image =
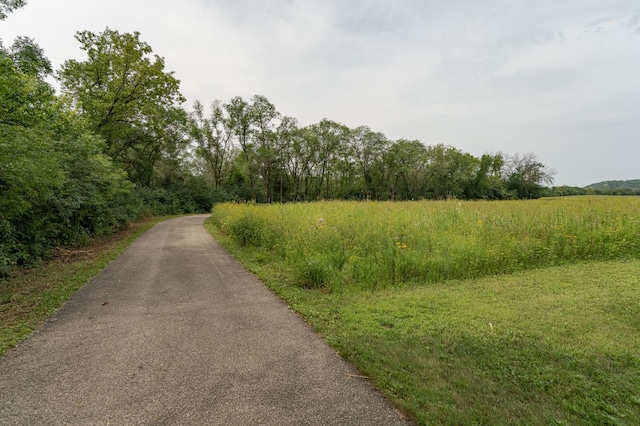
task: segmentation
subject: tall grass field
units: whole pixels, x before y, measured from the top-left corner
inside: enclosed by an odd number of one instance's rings
[[[420,424],[640,424],[640,197],[570,197],[524,201],[484,202],[430,201],[393,203],[335,202],[278,205],[216,204],[207,225],[215,237],[307,319],[343,357],[350,361],[404,412]]]

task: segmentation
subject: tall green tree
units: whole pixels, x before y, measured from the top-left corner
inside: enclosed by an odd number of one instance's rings
[[[361,182],[363,195],[368,199],[380,197],[384,191],[380,191],[381,178],[385,170],[378,170],[379,174],[376,180],[376,166],[380,167],[384,165],[384,157],[386,152],[389,148],[390,143],[384,134],[372,131],[368,126],[360,126],[351,131],[350,142],[355,162],[357,166]]]
[[[478,159],[453,147],[441,144],[427,147],[427,166],[425,172],[425,177],[424,194],[427,198],[438,199],[442,199],[450,197],[461,198],[465,198],[465,191],[471,184],[476,174],[476,170],[478,165]]]
[[[289,157],[294,140],[298,132],[298,123],[296,119],[285,115],[280,121],[275,133],[275,143],[274,148],[276,156],[276,164],[278,176],[277,178],[278,182],[279,202],[282,203],[285,201],[285,183],[287,187],[290,181],[287,171],[287,165],[289,161]],[[291,194],[291,199],[295,199],[293,194]]]
[[[262,202],[308,201],[321,199],[350,198],[385,200],[427,199],[441,199],[451,197],[463,199],[497,199],[540,196],[550,192],[541,185],[551,183],[553,171],[537,161],[531,154],[525,156],[485,155],[479,158],[450,146],[442,144],[428,146],[417,140],[402,139],[392,142],[383,134],[362,126],[352,129],[326,118],[317,123],[300,128],[293,117],[283,117],[266,97],[257,95],[246,101],[241,97],[235,97],[218,110],[219,121],[227,126],[216,134],[232,139],[230,170],[222,185],[237,198]],[[213,128],[204,119],[201,105],[197,104],[192,115],[200,125],[191,138],[200,139]],[[197,150],[203,162],[207,152]],[[220,137],[209,136],[212,140]]]
[[[390,198],[394,200],[399,199],[413,199],[422,197],[422,184],[427,165],[427,149],[424,144],[417,140],[412,140],[400,139],[391,145],[387,159],[387,166],[390,171],[387,182]]]
[[[252,102],[249,108],[253,126],[252,137],[254,141],[256,156],[257,170],[259,171],[263,186],[264,201],[269,203],[273,201],[273,191],[277,165],[281,162],[278,159],[279,151],[277,144],[277,129],[281,116],[274,105],[264,96],[260,95],[255,95],[251,100]]]
[[[478,161],[475,174],[465,192],[465,197],[471,199],[482,199],[493,200],[506,198],[506,191],[502,179],[502,170],[504,163],[504,159],[502,154],[483,154]]]
[[[308,127],[294,129],[290,134],[290,139],[288,144],[283,148],[283,162],[292,182],[292,186],[290,199],[296,201],[308,200],[311,194],[315,152],[315,148],[317,141],[317,135]]]
[[[15,66],[22,73],[43,78],[53,73],[51,63],[45,55],[43,50],[35,43],[34,39],[23,36],[18,36],[12,45],[9,50],[9,55],[13,60]]]
[[[63,175],[59,167],[59,157],[52,141],[53,137],[51,121],[55,115],[55,97],[50,86],[35,76],[22,73],[5,50],[0,50],[0,204],[1,220],[13,220],[29,210],[33,206],[33,202],[48,197],[50,193],[62,185]]]
[[[132,218],[130,192],[130,184],[126,179],[123,171],[113,165],[110,158],[103,153],[104,142],[98,137],[86,131],[86,122],[71,110],[64,100],[56,97],[52,89],[43,79],[42,65],[48,62],[37,45],[31,42],[15,44],[11,52],[0,49],[0,277],[16,265],[29,263],[36,259],[45,257],[53,246],[78,243],[88,236],[106,233]],[[22,45],[39,55],[20,55],[24,50]]]
[[[179,90],[179,82],[171,72],[166,72],[164,58],[154,55],[150,45],[140,40],[140,33],[122,33],[108,28],[99,35],[89,31],[77,32],[76,38],[87,55],[87,59],[83,61],[69,60],[64,63],[58,77],[64,94],[73,99],[75,106],[87,120],[92,130],[104,138],[107,152],[119,166],[126,170],[133,181],[147,185],[151,185],[155,165],[169,145],[178,142],[172,137],[176,134],[165,130],[186,117],[179,107],[184,100]]]
[[[228,103],[224,104],[223,108],[225,109],[228,115],[229,125],[234,135],[243,157],[243,161],[235,161],[236,165],[236,181],[239,181],[238,168],[243,165],[249,178],[251,197],[252,200],[256,201],[256,190],[257,172],[256,152],[254,142],[252,138],[252,127],[254,123],[254,119],[250,104],[239,96],[234,98]]]
[[[229,172],[232,150],[232,143],[233,133],[228,119],[225,115],[224,111],[220,102],[213,102],[211,106],[211,112],[209,117],[205,116],[203,105],[197,100],[190,116],[190,137],[195,143],[196,154],[205,161],[207,171],[211,174],[214,187],[219,189],[222,188]]]
[[[347,147],[350,129],[346,126],[340,123],[324,118],[320,123],[309,126],[310,131],[314,134],[310,141],[315,142],[315,170],[317,174],[317,193],[320,198],[325,198],[330,199],[334,197],[334,189],[335,177],[338,172],[338,164],[343,157],[343,152]]]

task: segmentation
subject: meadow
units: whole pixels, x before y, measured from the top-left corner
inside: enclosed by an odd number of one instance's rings
[[[217,239],[302,315],[344,358],[351,362],[402,411],[419,424],[640,424],[640,207],[639,197],[571,197],[521,201],[482,202],[428,201],[394,203],[334,202],[277,205],[221,204],[214,207],[207,226]]]

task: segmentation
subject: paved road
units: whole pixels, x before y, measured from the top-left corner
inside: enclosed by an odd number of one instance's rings
[[[346,364],[274,295],[221,248],[202,226],[205,216],[201,215],[174,219],[158,224],[135,242],[129,249],[79,292],[41,329],[0,361],[0,424],[23,425],[77,424],[82,425],[128,424],[171,425],[201,424],[222,425],[393,425],[406,424],[378,394]]]

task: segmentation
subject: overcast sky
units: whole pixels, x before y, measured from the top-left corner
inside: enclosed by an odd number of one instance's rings
[[[157,54],[165,58],[167,71],[174,71],[190,108],[196,99],[207,105],[216,99],[227,101],[236,96],[265,95],[282,114],[297,117],[301,126],[316,123],[325,117],[353,127],[366,125],[392,139],[418,139],[427,144],[445,143],[477,156],[487,153],[533,153],[545,164],[556,169],[555,185],[583,186],[603,180],[640,179],[640,0],[461,0],[119,0],[99,1],[77,0],[29,0],[27,5],[0,22],[0,37],[7,47],[18,34],[33,37],[57,69],[68,58],[85,59],[73,34],[79,30],[103,31],[106,27],[123,32],[139,31]]]

